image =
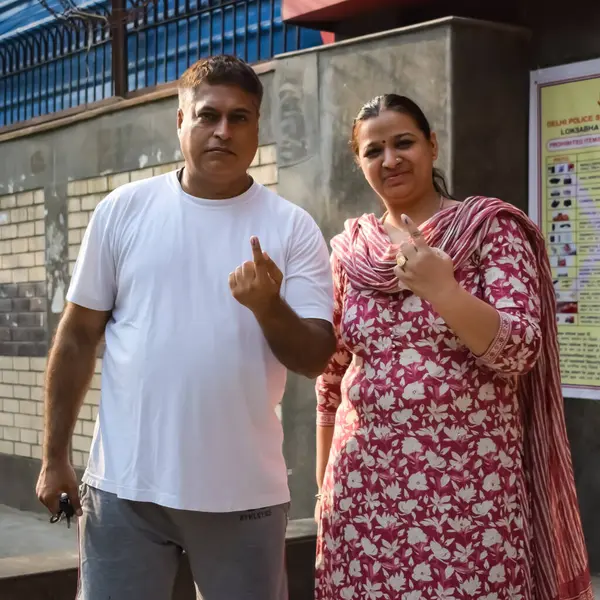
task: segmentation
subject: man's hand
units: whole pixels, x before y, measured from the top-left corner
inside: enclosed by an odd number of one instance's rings
[[[68,460],[58,462],[54,462],[51,464],[44,462],[39,476],[36,488],[36,493],[38,498],[48,509],[54,515],[58,513],[60,496],[63,492],[67,493],[76,515],[81,516],[82,512],[80,504],[76,474],[72,466]]]
[[[251,242],[253,261],[245,262],[229,275],[229,287],[234,298],[240,303],[252,311],[255,315],[259,315],[267,311],[274,301],[279,298],[280,290],[284,275],[267,253],[262,251],[258,237],[252,237]]]

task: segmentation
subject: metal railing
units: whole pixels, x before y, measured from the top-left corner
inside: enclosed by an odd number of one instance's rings
[[[107,0],[95,12],[102,11],[106,19],[63,21],[58,20],[0,41],[0,127],[115,96],[125,97],[130,93],[177,79],[188,66],[200,58],[221,53],[234,54],[252,63],[268,59],[277,54],[321,44],[319,32],[288,25],[281,20],[281,0],[153,0],[145,9],[132,12],[129,19],[114,18],[120,13],[127,14],[134,4],[132,0]]]

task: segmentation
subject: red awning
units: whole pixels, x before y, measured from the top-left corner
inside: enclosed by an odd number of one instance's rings
[[[410,5],[419,2],[419,0],[282,0],[282,15],[284,20],[290,22],[318,22],[322,23],[339,21],[354,17],[363,13],[376,11],[380,9]]]

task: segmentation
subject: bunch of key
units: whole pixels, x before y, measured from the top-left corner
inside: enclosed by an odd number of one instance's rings
[[[75,512],[67,494],[63,492],[60,497],[59,504],[59,509],[57,514],[51,516],[50,521],[52,523],[60,522],[66,519],[67,523],[67,527],[70,528],[70,522],[75,513]]]

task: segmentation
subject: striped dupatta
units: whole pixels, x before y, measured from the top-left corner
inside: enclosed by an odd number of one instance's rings
[[[560,378],[558,337],[555,313],[555,295],[545,241],[537,226],[519,209],[495,198],[472,197],[461,203],[442,210],[420,227],[427,243],[446,252],[452,259],[456,270],[460,269],[480,248],[495,218],[501,216],[513,217],[525,232],[534,252],[540,281],[542,347],[536,364],[530,372],[520,377],[519,394],[525,432],[524,449],[524,462],[531,501],[532,527],[532,573],[535,600],[594,600],[587,555],[580,517],[564,414],[564,409]],[[347,221],[343,232],[332,240],[331,245],[353,287],[392,293],[398,289],[393,270],[398,247],[391,244],[381,222],[373,215],[365,215]]]

